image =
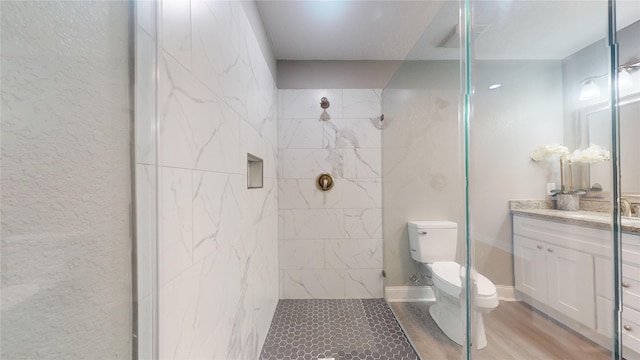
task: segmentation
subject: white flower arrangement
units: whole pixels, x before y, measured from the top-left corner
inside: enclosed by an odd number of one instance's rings
[[[602,162],[610,160],[610,152],[605,147],[594,144],[583,150],[576,149],[573,153],[569,153],[568,147],[557,144],[551,144],[538,147],[530,154],[531,159],[537,162],[544,161],[560,161],[561,189],[552,191],[557,194],[560,193],[564,194],[573,193],[585,193],[580,190],[573,190],[572,177],[572,163],[593,163]],[[565,186],[564,169],[565,160],[568,164],[569,187]]]
[[[593,144],[586,149],[582,150],[577,149],[571,154],[567,156],[567,160],[568,160],[574,163],[593,163],[604,162],[610,160],[610,153],[605,147]]]
[[[557,155],[561,157],[568,155],[569,151],[567,147],[557,144],[547,145],[541,146],[534,150],[530,155],[531,159],[535,161],[542,161],[550,159]]]

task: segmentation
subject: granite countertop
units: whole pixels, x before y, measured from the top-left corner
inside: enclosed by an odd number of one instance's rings
[[[545,200],[510,200],[511,214],[515,214],[561,222],[576,225],[605,229],[610,229],[612,220],[610,213],[584,210],[574,211],[556,210],[553,206],[553,202]],[[640,218],[636,218],[622,217],[622,231],[625,233],[640,234]]]

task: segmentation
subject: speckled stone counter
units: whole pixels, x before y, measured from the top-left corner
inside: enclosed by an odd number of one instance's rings
[[[610,213],[606,212],[582,210],[576,211],[570,211],[558,210],[554,208],[554,202],[550,200],[511,200],[510,205],[511,213],[526,216],[583,226],[605,229],[610,229],[612,221]],[[626,233],[640,234],[640,218],[632,218],[622,217],[622,231]]]

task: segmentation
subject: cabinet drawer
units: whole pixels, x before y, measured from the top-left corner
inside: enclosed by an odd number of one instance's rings
[[[537,219],[525,216],[513,215],[513,234],[536,240],[540,240],[549,244],[600,256],[612,258],[613,256],[611,243],[612,239],[611,231],[568,224],[559,222]]]
[[[623,306],[631,308],[640,311],[640,268],[624,264],[622,266],[622,292]]]
[[[636,350],[640,349],[640,312],[634,310],[624,306],[622,314],[622,344],[627,348]],[[630,359],[637,354],[625,354],[626,357]]]
[[[640,267],[640,236],[623,233],[622,236],[622,262],[628,264]]]

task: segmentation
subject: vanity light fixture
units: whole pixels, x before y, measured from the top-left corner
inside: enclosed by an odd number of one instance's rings
[[[623,89],[630,88],[633,84],[632,78],[630,73],[629,72],[626,68],[621,68],[618,75],[618,87],[619,89]]]
[[[618,67],[618,89],[625,89],[631,87],[633,83],[631,73],[640,70],[640,61],[634,58],[630,61]],[[600,89],[594,80],[607,76],[609,74],[604,74],[604,75],[588,77],[580,82],[583,85],[578,98],[582,101],[600,97]]]
[[[580,100],[586,100],[599,97],[600,95],[600,89],[597,84],[593,82],[592,78],[590,78],[583,80],[582,84],[584,84],[580,92],[579,97]]]
[[[494,90],[498,89],[502,87],[502,84],[498,83],[494,84],[493,84],[489,86],[489,90]]]

